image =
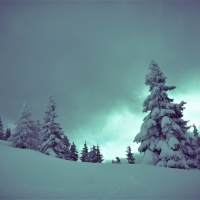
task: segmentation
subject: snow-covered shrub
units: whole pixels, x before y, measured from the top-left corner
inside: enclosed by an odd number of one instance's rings
[[[116,157],[116,160],[112,160],[112,163],[115,164],[121,164],[121,162],[119,158],[120,157]]]

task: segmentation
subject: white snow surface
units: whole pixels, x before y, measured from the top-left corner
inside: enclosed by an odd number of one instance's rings
[[[8,146],[6,141],[0,141],[0,161],[1,165],[0,170],[0,199],[85,199],[200,199],[200,192],[199,188],[200,182],[200,170],[190,170],[172,169],[149,165],[135,164],[131,165],[127,164],[116,165],[112,164],[86,163],[68,161],[48,156],[33,150],[18,149]]]

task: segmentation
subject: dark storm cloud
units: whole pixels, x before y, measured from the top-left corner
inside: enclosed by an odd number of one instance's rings
[[[200,46],[199,42],[200,28],[199,21],[200,17],[198,3],[191,2],[98,2],[42,2],[0,2],[0,9],[0,64],[1,68],[0,79],[1,94],[0,107],[2,119],[9,119],[14,122],[24,100],[26,99],[35,118],[42,118],[48,94],[54,95],[58,108],[59,121],[64,129],[69,132],[78,129],[98,131],[98,128],[103,127],[108,116],[114,112],[119,112],[126,109],[135,114],[141,114],[142,107],[145,75],[148,71],[148,66],[152,58],[156,60],[165,74],[168,78],[168,85],[175,84],[181,91],[189,89],[188,80],[198,81],[200,59],[197,52],[200,52]]]

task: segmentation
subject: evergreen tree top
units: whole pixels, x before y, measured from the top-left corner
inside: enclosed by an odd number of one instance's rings
[[[150,87],[152,87],[157,83],[161,83],[165,84],[166,78],[161,71],[157,63],[153,60],[151,61],[153,62],[151,62],[149,67],[150,71],[146,76],[145,83],[146,85],[150,85]]]
[[[165,90],[165,91],[174,89],[175,88],[177,87],[173,86],[165,86],[166,80],[167,79],[164,75],[162,71],[160,69],[157,63],[153,60],[151,61],[153,62],[151,62],[149,67],[150,71],[148,74],[146,74],[145,84],[150,86],[149,92],[150,91],[152,91],[154,87],[155,86],[159,86],[161,90]]]
[[[46,123],[50,122],[54,122],[54,119],[58,117],[58,116],[55,111],[56,110],[56,106],[57,107],[52,95],[50,95],[48,99],[48,105],[46,106],[45,117],[44,115],[44,120]]]
[[[22,107],[22,108],[19,114],[18,118],[19,118],[17,122],[16,123],[17,126],[16,127],[14,130],[19,129],[17,128],[23,124],[29,125],[28,124],[31,126],[33,126],[34,122],[31,118],[31,113],[28,106],[26,101],[24,101]]]
[[[19,121],[17,122],[19,122],[23,119],[29,119],[31,115],[31,113],[28,106],[26,101],[24,101],[22,107],[22,108],[19,114]]]

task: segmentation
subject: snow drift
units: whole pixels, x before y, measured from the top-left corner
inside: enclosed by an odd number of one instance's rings
[[[200,170],[187,170],[164,168],[156,166],[136,164],[132,165],[124,164],[119,165],[109,164],[85,163],[69,161],[51,157],[45,155],[33,150],[18,149],[8,146],[6,142],[0,140],[0,161],[1,165],[0,172],[0,199],[200,199],[200,193],[199,187],[200,183]]]

